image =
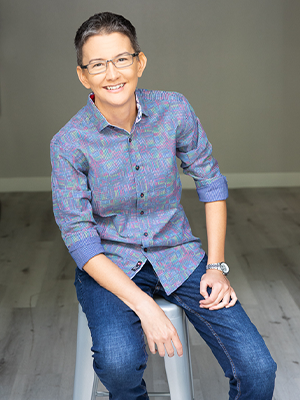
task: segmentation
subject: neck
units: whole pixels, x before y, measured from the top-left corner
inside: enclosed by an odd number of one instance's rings
[[[137,109],[135,96],[133,100],[128,104],[120,106],[116,106],[105,108],[101,105],[99,106],[96,101],[95,103],[97,107],[105,118],[110,124],[125,130],[130,133],[133,125],[135,121],[137,114]]]

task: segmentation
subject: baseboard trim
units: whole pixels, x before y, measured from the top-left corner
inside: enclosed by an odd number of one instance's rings
[[[0,178],[0,192],[42,192],[51,190],[51,182],[50,177],[24,177],[22,178]]]
[[[228,182],[228,186],[230,189],[239,188],[247,188],[270,187],[291,187],[300,186],[300,172],[292,172],[288,173],[229,173],[225,174]],[[191,189],[195,188],[194,180],[188,176],[182,174],[181,176],[182,185],[184,189]]]
[[[300,172],[292,172],[288,173],[231,173],[225,174],[227,178],[229,188],[245,188],[268,187],[287,187],[300,186]],[[0,192],[36,192],[51,191],[51,186],[50,177],[28,177],[26,178],[0,178]],[[181,174],[181,178],[183,189],[194,189],[195,185],[193,179],[185,175]]]

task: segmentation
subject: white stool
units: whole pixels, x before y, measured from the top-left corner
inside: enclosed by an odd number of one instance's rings
[[[161,307],[176,329],[183,346],[183,356],[179,357],[175,350],[175,354],[172,358],[165,355],[164,359],[166,372],[170,393],[149,393],[149,396],[164,396],[169,397],[173,400],[193,400],[194,393],[193,386],[189,344],[188,339],[187,320],[185,314],[181,308],[160,297],[155,299],[156,303]],[[86,317],[82,310],[81,306],[79,305],[77,338],[77,347],[75,373],[74,384],[73,400],[94,400],[98,397],[104,397],[108,396],[108,392],[101,392],[97,391],[98,383],[98,378],[93,369],[92,362],[92,340]]]

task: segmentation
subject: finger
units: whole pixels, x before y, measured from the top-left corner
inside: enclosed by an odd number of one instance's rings
[[[200,300],[200,307],[202,306],[207,308],[211,306],[213,306],[217,304],[221,301],[222,297],[222,289],[221,285],[217,285],[217,283],[212,289],[210,296],[206,299],[204,300]]]
[[[229,304],[230,300],[230,295],[228,292],[227,295],[226,293],[222,299],[216,304],[210,307],[209,310],[217,310],[225,307]]]
[[[200,294],[205,298],[203,299],[207,299],[209,296],[207,290],[208,284],[204,281],[201,280],[200,283]]]
[[[165,356],[165,347],[163,343],[157,343],[157,349],[160,356],[163,357]]]
[[[155,346],[155,342],[154,341],[150,339],[150,340],[147,338],[148,345],[149,349],[152,354],[156,354],[157,350]]]
[[[229,308],[235,305],[237,300],[237,297],[235,291],[231,288],[230,292],[225,294],[223,298],[220,303],[209,308],[211,310],[215,310],[223,308]]]
[[[237,296],[234,290],[232,290],[231,297],[231,299],[229,303],[226,307],[227,308],[231,307],[235,305],[237,301]]]
[[[181,357],[183,354],[183,349],[182,344],[176,331],[176,335],[173,336],[172,339],[173,344],[179,357]]]
[[[205,308],[212,309],[216,306],[218,306],[223,300],[224,298],[224,303],[225,304],[218,308],[221,308],[228,304],[230,300],[230,291],[224,290],[224,287],[221,285],[215,285],[213,288],[212,292],[208,300],[204,301],[200,301],[200,307],[205,306]]]
[[[174,355],[174,349],[172,345],[172,343],[173,342],[169,341],[165,343],[165,349],[169,357],[173,357]]]

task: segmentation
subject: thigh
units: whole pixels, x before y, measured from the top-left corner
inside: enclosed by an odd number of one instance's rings
[[[139,358],[141,364],[146,363],[147,359],[143,333],[140,321],[136,314],[123,302],[116,296],[101,286],[84,271],[82,271],[77,268],[76,273],[75,285],[78,299],[87,318],[92,337],[94,357],[96,362],[104,365],[118,363],[123,366],[127,365]]]
[[[274,380],[275,374],[276,366],[261,336],[245,312],[239,301],[234,306],[227,309],[213,310],[204,309],[199,307],[199,301],[204,298],[200,295],[200,281],[202,276],[206,271],[206,257],[192,274],[168,299],[184,308],[187,316],[196,329],[209,346],[226,374],[238,388],[241,379],[248,381],[249,377],[254,377],[270,375],[270,381]],[[266,396],[265,399],[270,398]]]

